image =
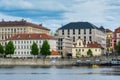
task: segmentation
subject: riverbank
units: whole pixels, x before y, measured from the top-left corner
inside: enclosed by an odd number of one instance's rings
[[[90,66],[94,65],[105,66],[110,66],[114,65],[112,64],[111,63],[112,58],[110,58],[106,60],[106,58],[100,59],[98,59],[94,58],[96,59],[90,58],[92,59],[88,58],[85,58],[81,59],[83,58],[79,59],[19,59],[5,58],[0,58],[0,67],[7,67],[20,66],[24,66],[39,67],[44,67],[59,66],[57,67],[64,66]],[[115,66],[117,65],[116,63]],[[119,64],[120,66],[120,63]]]
[[[67,59],[0,59],[0,66],[67,66],[71,65],[76,62],[76,59],[69,59],[71,60]]]

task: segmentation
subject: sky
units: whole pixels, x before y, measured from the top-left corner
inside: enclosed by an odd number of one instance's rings
[[[19,20],[24,19],[30,22],[38,24],[44,24],[42,25],[50,29],[51,29],[52,32],[54,32],[63,25],[67,24],[71,22],[89,22],[97,26],[98,27],[103,26],[112,30],[113,32],[114,30],[114,29],[120,26],[120,0],[0,0],[0,22],[3,18],[6,21],[12,21],[16,20],[21,21]]]

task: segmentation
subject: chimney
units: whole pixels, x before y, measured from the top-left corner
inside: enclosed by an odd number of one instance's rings
[[[41,35],[38,36],[41,38]]]
[[[18,34],[16,38],[19,39],[20,37]]]
[[[26,22],[26,20],[22,19],[21,20],[22,22]]]
[[[42,26],[42,24],[39,24],[39,26]]]

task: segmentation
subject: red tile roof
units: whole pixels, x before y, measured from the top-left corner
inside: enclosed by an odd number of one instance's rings
[[[115,29],[115,33],[120,33],[120,27],[116,28],[118,29]]]
[[[110,29],[106,29],[106,31],[107,33],[112,32]]]
[[[91,42],[87,44],[87,47],[94,48],[102,48],[102,46],[96,42]]]
[[[35,39],[56,39],[54,37],[46,34],[42,34],[32,33],[28,34],[24,33],[25,34],[17,34],[13,36],[12,37],[7,39],[8,40],[29,40],[32,39],[30,40]]]
[[[50,31],[50,29],[46,29],[48,28],[42,26],[42,24],[38,25],[33,23],[27,22],[27,21],[23,19],[20,21],[1,21],[0,23],[0,27],[11,27],[16,26],[14,27],[18,27],[22,26],[20,27],[25,26],[30,26],[36,28],[48,30]]]
[[[51,55],[60,55],[60,53],[56,52],[58,51],[52,50],[51,53]]]

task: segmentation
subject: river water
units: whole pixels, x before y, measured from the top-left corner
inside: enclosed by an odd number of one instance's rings
[[[17,67],[5,68],[0,68],[0,80],[120,80],[120,69],[119,65],[118,67],[112,66],[114,67],[101,67],[97,68],[87,67],[54,67],[56,66],[51,67],[47,68],[49,67],[44,68],[40,67],[26,67],[28,66],[24,67],[20,67],[21,66]]]

